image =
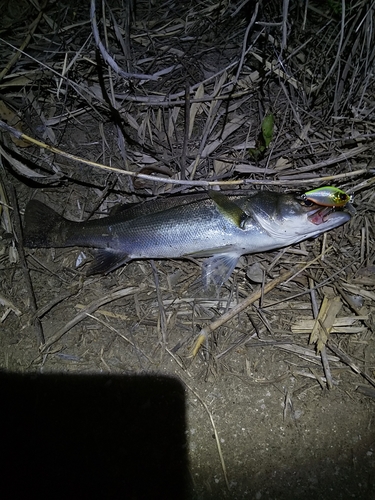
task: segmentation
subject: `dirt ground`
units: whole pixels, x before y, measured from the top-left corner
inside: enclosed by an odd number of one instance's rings
[[[0,366],[5,374],[91,376],[100,375],[112,379],[151,376],[157,381],[175,379],[183,397],[184,415],[179,415],[183,445],[176,452],[186,470],[180,496],[191,499],[375,499],[375,447],[374,230],[372,142],[375,133],[373,97],[374,84],[371,80],[354,90],[361,73],[350,73],[351,84],[339,93],[333,82],[326,92],[304,102],[301,91],[288,80],[263,76],[241,103],[245,115],[252,116],[253,126],[242,121],[242,128],[216,142],[226,111],[232,119],[243,114],[234,95],[214,109],[214,124],[208,129],[210,103],[197,119],[184,153],[184,121],[172,105],[168,112],[151,103],[127,101],[123,96],[155,98],[165,92],[185,95],[185,81],[193,85],[226,66],[229,79],[231,61],[240,59],[244,35],[255,11],[250,8],[243,15],[235,14],[240,3],[188,3],[180,8],[171,1],[158,8],[153,2],[139,2],[133,25],[131,43],[137,71],[151,74],[171,64],[181,64],[162,83],[130,84],[116,77],[112,91],[107,66],[103,79],[112,103],[98,91],[102,84],[92,37],[87,48],[82,41],[91,34],[89,7],[63,9],[49,2],[27,50],[34,59],[20,58],[3,82],[0,95],[10,110],[19,102],[18,114],[25,122],[25,134],[90,161],[174,179],[183,162],[191,180],[253,179],[256,188],[294,191],[318,186],[307,181],[337,175],[328,184],[338,185],[355,194],[353,202],[357,212],[347,224],[315,239],[282,250],[242,257],[231,279],[222,287],[219,297],[202,297],[190,287],[200,276],[199,262],[187,260],[134,261],[104,276],[85,276],[92,252],[86,248],[30,249],[20,249],[23,214],[27,202],[35,197],[74,221],[102,215],[119,203],[133,203],[157,195],[202,188],[136,180],[70,160],[35,144],[28,147],[10,141],[10,134],[2,131],[2,224],[0,246]],[[335,47],[337,32],[329,22],[338,15],[317,2],[310,5],[307,26],[303,32],[303,9],[290,11],[290,46],[306,43],[306,80],[330,67],[317,67],[319,56],[313,56],[312,41],[326,25],[327,47]],[[302,261],[306,267],[212,332],[195,358],[191,352],[201,330],[271,281]],[[256,161],[237,156],[251,138],[253,147],[260,129],[259,105],[273,109],[277,130],[273,138],[274,148]],[[324,298],[340,303],[323,357],[329,366],[328,375],[315,344],[308,341]],[[265,63],[281,46],[260,43],[262,26],[251,32],[254,56],[241,69],[239,79],[270,70]],[[16,14],[9,9],[1,38],[18,45],[26,26],[38,14],[31,10]],[[258,21],[282,20],[282,6],[273,1],[260,9]],[[366,15],[356,18],[348,4],[345,37],[367,20]],[[126,156],[113,102],[127,123],[133,143],[125,134]],[[63,70],[64,45],[68,61],[72,62],[66,81],[57,77]],[[218,77],[202,91],[202,96],[219,89]],[[123,12],[113,1],[113,12],[120,26]],[[112,38],[110,42],[121,64],[126,64]],[[205,146],[200,139],[205,132],[211,149],[202,155]],[[191,169],[198,154],[203,156],[194,176]],[[15,78],[29,78],[30,83],[8,85]],[[369,2],[359,2],[363,13],[372,12]],[[307,143],[306,149],[289,150],[298,141]],[[301,77],[287,57],[286,62],[298,81]],[[217,46],[208,26],[216,26]],[[334,114],[342,113],[340,123],[330,121]],[[23,166],[9,159],[12,150]],[[282,29],[266,33],[282,38]],[[344,163],[329,160],[347,154]],[[191,27],[188,13],[197,10]],[[330,118],[322,116],[331,102]],[[146,498],[164,498],[156,491]],[[55,31],[49,20],[54,20],[60,28]],[[358,176],[343,176],[363,169]],[[350,94],[351,109],[344,99]],[[375,72],[374,59],[368,61]]]

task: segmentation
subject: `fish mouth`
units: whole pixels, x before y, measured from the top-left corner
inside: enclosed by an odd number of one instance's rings
[[[349,214],[345,212],[341,211],[336,211],[334,207],[323,207],[312,211],[307,217],[308,221],[315,225],[319,225],[328,223],[333,224],[333,228],[346,222],[351,218]]]

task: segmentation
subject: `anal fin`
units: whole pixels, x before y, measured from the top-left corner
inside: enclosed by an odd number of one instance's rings
[[[215,287],[219,288],[228,280],[232,273],[238,261],[240,256],[236,253],[226,253],[222,254],[217,254],[205,260],[202,266],[202,281],[204,288],[208,288],[210,285],[214,285]]]
[[[109,248],[101,249],[95,251],[94,255],[94,259],[90,265],[87,271],[87,275],[98,274],[106,274],[110,272],[131,260],[127,255],[122,252]]]

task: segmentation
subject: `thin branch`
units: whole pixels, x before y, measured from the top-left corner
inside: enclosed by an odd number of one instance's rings
[[[118,168],[105,165],[82,158],[66,152],[30,137],[22,133],[13,127],[0,120],[0,128],[7,131],[17,138],[23,140],[66,158],[98,168],[137,178],[165,184],[174,184],[190,186],[199,186],[206,187],[215,186],[256,185],[289,185],[296,185],[319,184],[329,182],[340,179],[347,179],[359,176],[372,171],[366,168],[335,175],[310,178],[305,179],[269,180],[248,179],[225,181],[209,181],[205,180],[193,181],[159,177],[125,170]]]
[[[130,73],[126,72],[120,68],[113,58],[106,50],[100,38],[99,33],[98,27],[96,19],[96,0],[91,0],[90,16],[92,28],[93,35],[97,46],[103,58],[108,65],[118,74],[124,78],[132,78],[142,80],[158,80],[158,76],[154,75],[142,74]]]

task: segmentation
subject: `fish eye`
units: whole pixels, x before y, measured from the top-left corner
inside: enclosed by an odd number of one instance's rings
[[[312,201],[306,198],[301,197],[299,201],[302,206],[304,206],[309,207],[314,205],[315,203]]]

